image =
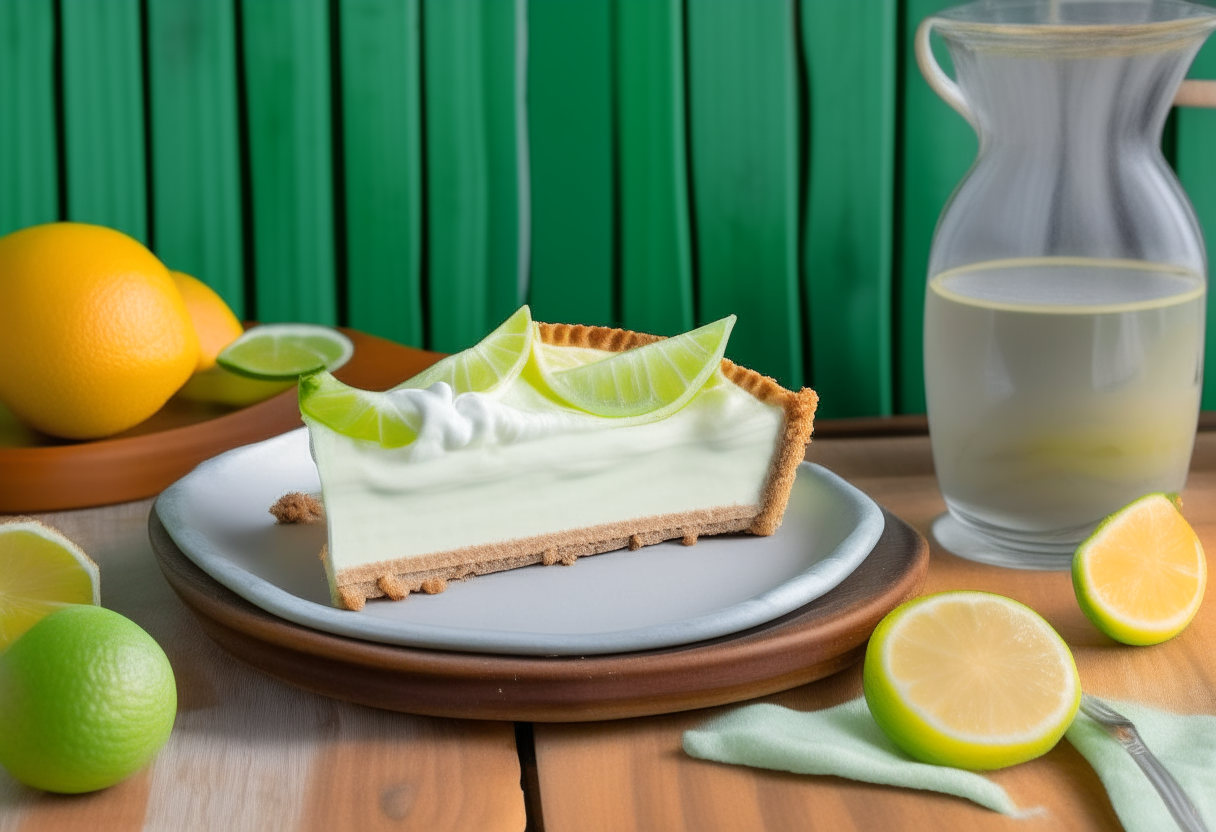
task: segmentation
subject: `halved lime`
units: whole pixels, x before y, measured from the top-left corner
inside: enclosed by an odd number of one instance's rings
[[[99,568],[81,549],[55,529],[33,519],[21,518],[0,523],[0,652],[49,613],[70,605],[85,604],[99,604]]]
[[[339,433],[352,438],[374,441],[386,448],[402,447],[414,441],[417,436],[420,418],[416,411],[403,405],[403,400],[388,393],[367,391],[345,385],[325,370],[301,377],[299,384],[299,405],[302,413]]]
[[[215,358],[218,364],[231,372],[251,378],[265,380],[291,380],[305,374],[322,370],[334,370],[346,363],[354,352],[353,344],[347,336],[329,327],[306,324],[265,324],[249,330],[222,350]]]
[[[684,334],[615,354],[593,363],[561,369],[545,364],[545,356],[537,352],[537,363],[542,377],[553,393],[572,406],[598,416],[615,418],[649,416],[658,419],[683,407],[706,383],[720,364],[736,318],[732,315]]]
[[[408,388],[424,389],[440,381],[446,382],[456,394],[468,392],[489,392],[512,381],[520,374],[530,355],[533,339],[533,327],[529,307],[524,305],[476,345],[441,360],[417,375],[398,385],[395,389]]]

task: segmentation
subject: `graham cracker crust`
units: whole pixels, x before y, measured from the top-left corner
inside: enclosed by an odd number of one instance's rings
[[[796,475],[812,433],[818,395],[807,387],[795,393],[782,387],[771,378],[723,359],[721,369],[726,378],[762,402],[782,408],[785,417],[758,505],[717,507],[676,514],[660,515],[531,537],[468,547],[421,556],[383,561],[344,570],[335,575],[336,591],[335,604],[350,610],[360,610],[368,599],[384,597],[399,601],[411,592],[443,592],[448,581],[536,564],[573,563],[578,558],[624,548],[634,549],[676,538],[691,546],[700,536],[744,531],[763,536],[771,535],[780,525]],[[608,327],[538,323],[537,328],[543,343],[621,352],[663,339],[659,336]]]

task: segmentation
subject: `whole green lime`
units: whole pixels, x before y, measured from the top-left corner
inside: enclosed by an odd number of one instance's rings
[[[39,621],[0,655],[0,763],[17,779],[33,787],[60,793],[80,793],[105,788],[122,780],[149,763],[169,737],[176,713],[176,688],[170,663],[158,644],[136,624],[112,610],[90,605],[64,607]]]

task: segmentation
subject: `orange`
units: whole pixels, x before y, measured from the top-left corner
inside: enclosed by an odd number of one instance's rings
[[[190,275],[176,271],[170,271],[170,275],[174,281],[184,300],[199,341],[199,353],[195,371],[205,371],[215,366],[216,355],[226,346],[242,334],[244,330],[239,320],[219,295],[205,283]]]
[[[78,223],[53,223],[24,229],[0,238],[0,399],[25,423],[48,434],[75,439],[99,438],[124,430],[150,417],[187,380],[197,364],[199,346],[186,306],[165,266],[141,243],[114,229]]]

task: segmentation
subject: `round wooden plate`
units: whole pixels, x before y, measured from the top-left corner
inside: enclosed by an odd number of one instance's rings
[[[58,440],[23,429],[0,440],[0,513],[40,512],[112,504],[153,496],[207,459],[229,449],[276,436],[301,425],[295,389],[291,389],[260,403],[236,410],[217,405],[205,405],[172,399],[156,415],[125,433],[99,441],[77,442]],[[442,354],[416,350],[352,330],[345,330],[356,346],[351,360],[335,374],[345,382],[367,389],[384,389],[413,375],[438,360]]]
[[[250,604],[205,574],[180,551],[153,510],[148,523],[152,548],[169,583],[215,641],[235,657],[272,677],[321,694],[379,708],[443,717],[550,722],[606,720],[702,708],[754,698],[801,685],[831,674],[861,659],[869,634],[887,612],[922,589],[930,552],[919,532],[885,510],[886,529],[871,555],[835,589],[806,606],[762,626],[719,639],[661,650],[601,656],[545,658],[464,653],[383,645],[320,632],[278,618]]]

